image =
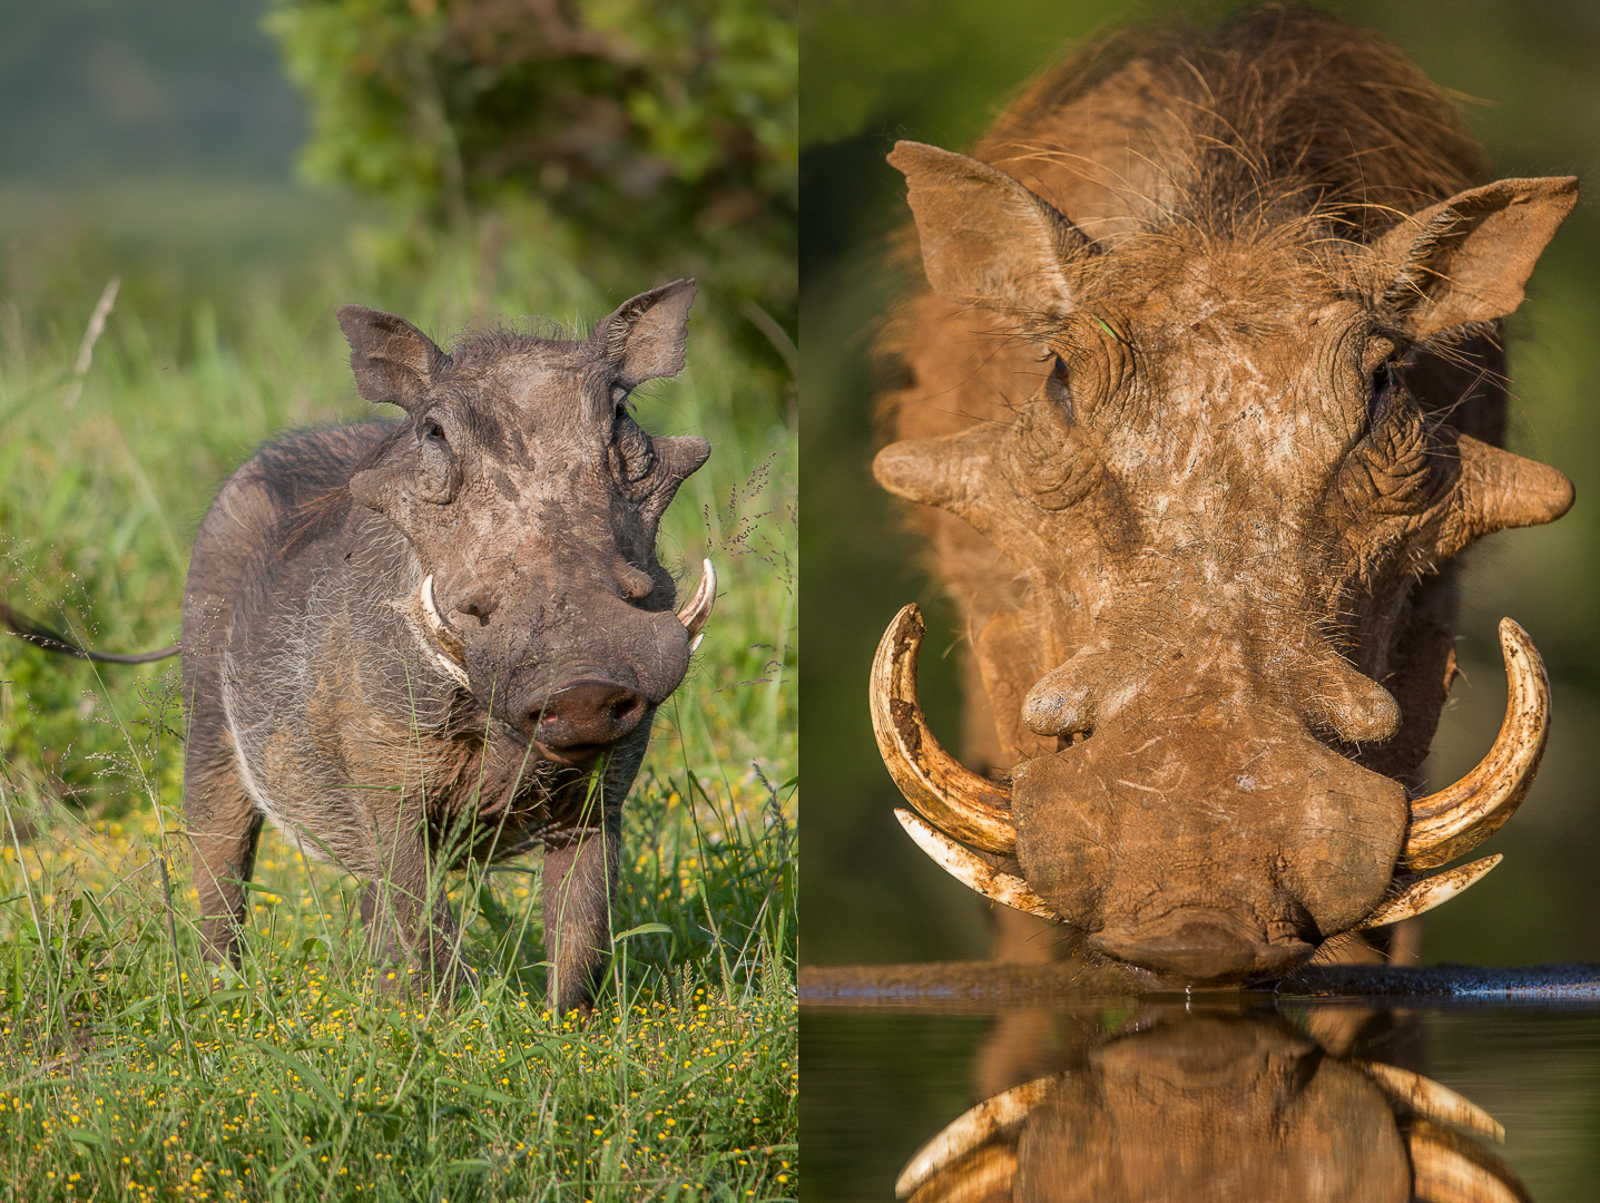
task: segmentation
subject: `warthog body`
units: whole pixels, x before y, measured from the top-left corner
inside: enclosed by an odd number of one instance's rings
[[[1562,474],[1501,450],[1505,402],[1498,320],[1518,306],[1536,258],[1576,198],[1573,179],[1483,180],[1483,155],[1440,92],[1385,44],[1321,14],[1274,9],[1243,13],[1205,34],[1120,34],[1038,80],[968,156],[901,142],[890,161],[906,174],[931,291],[909,302],[887,341],[905,382],[885,400],[896,437],[874,464],[881,484],[919,507],[935,569],[966,621],[969,770],[941,752],[922,724],[913,689],[921,622],[907,609],[885,638],[874,673],[874,721],[890,770],[929,822],[902,820],[939,860],[984,893],[1050,920],[1072,949],[1126,963],[1143,982],[1218,983],[1286,970],[1341,934],[1411,916],[1481,876],[1490,860],[1421,882],[1410,874],[1456,858],[1499,825],[1528,789],[1544,741],[1547,688],[1536,652],[1514,624],[1502,628],[1514,697],[1497,747],[1469,779],[1421,798],[1417,778],[1453,674],[1454,556],[1484,533],[1556,519],[1572,501]],[[1039,957],[1051,943],[1013,914],[1006,956]]]
[[[493,859],[544,846],[543,905],[559,1006],[583,1005],[604,950],[618,862],[622,802],[643,757],[654,712],[681,681],[711,598],[704,588],[682,618],[674,615],[675,583],[655,556],[657,522],[680,484],[710,453],[702,438],[651,438],[630,417],[629,393],[640,383],[681,370],[693,282],[678,281],[628,301],[584,339],[550,339],[497,332],[467,338],[448,355],[401,318],[350,305],[339,312],[360,394],[405,409],[405,418],[296,435],[264,449],[225,483],[198,532],[185,598],[182,644],[189,723],[185,801],[208,955],[237,958],[245,892],[263,819],[271,819],[306,855],[333,862],[369,881],[361,912],[379,957],[449,978],[457,967],[455,928],[443,889],[442,871],[471,857]]]

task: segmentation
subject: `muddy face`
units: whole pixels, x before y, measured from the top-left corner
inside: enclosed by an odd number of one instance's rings
[[[412,543],[426,578],[411,614],[444,664],[494,716],[554,761],[582,765],[635,732],[684,677],[692,633],[673,613],[676,585],[655,556],[657,522],[682,481],[705,461],[710,448],[703,439],[651,437],[631,417],[631,391],[647,380],[676,373],[684,362],[684,322],[695,288],[681,281],[635,299],[583,341],[489,335],[460,345],[448,356],[401,319],[353,307],[340,311],[363,396],[402,405],[409,416],[349,484],[352,498],[389,518]]]
[[[995,727],[989,767],[1008,771],[1008,788],[964,771],[933,744],[915,707],[913,661],[921,623],[904,612],[880,648],[873,698],[879,741],[897,781],[932,827],[908,816],[907,827],[948,868],[992,897],[1063,923],[1084,945],[1171,982],[1224,982],[1289,968],[1333,935],[1414,914],[1481,876],[1492,860],[1419,883],[1407,874],[1457,857],[1498,826],[1526,791],[1543,745],[1543,668],[1514,623],[1501,632],[1516,693],[1500,741],[1473,777],[1434,796],[1408,798],[1453,672],[1449,560],[1483,533],[1553,520],[1571,504],[1571,485],[1556,471],[1497,449],[1498,425],[1473,389],[1494,364],[1481,331],[1516,306],[1538,253],[1575,199],[1573,180],[1509,180],[1462,192],[1362,238],[1334,213],[1302,202],[1299,182],[1260,187],[1240,211],[1168,211],[1096,218],[1099,240],[1014,176],[966,156],[901,142],[890,161],[906,174],[932,295],[908,311],[901,349],[912,383],[894,400],[902,430],[952,430],[889,445],[874,464],[882,485],[934,510],[935,563],[965,609],[975,666]],[[1041,152],[1025,166],[1044,182],[1071,176],[1072,155]]]

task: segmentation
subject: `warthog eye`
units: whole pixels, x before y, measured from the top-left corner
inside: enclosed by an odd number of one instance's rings
[[[1389,361],[1385,361],[1376,368],[1371,377],[1370,386],[1370,394],[1372,406],[1376,408],[1387,396],[1392,390],[1394,383],[1392,365]]]
[[[1074,416],[1072,398],[1068,387],[1066,366],[1062,358],[1058,355],[1054,357],[1053,365],[1045,381],[1044,391],[1047,398],[1058,405],[1068,421],[1072,421]]]
[[[433,442],[447,445],[444,429],[440,423],[432,419],[428,419],[424,425],[424,437]]]
[[[631,409],[631,394],[624,388],[619,385],[613,385],[611,395],[612,400],[618,414],[624,413]]]

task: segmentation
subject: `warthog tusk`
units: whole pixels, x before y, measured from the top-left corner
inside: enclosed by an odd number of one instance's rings
[[[1412,881],[1398,894],[1385,901],[1356,926],[1355,930],[1365,930],[1388,925],[1419,915],[1443,903],[1479,881],[1502,860],[1502,855],[1496,854],[1436,875]]]
[[[717,577],[711,560],[707,558],[702,561],[702,576],[692,597],[677,614],[678,619],[688,632],[691,653],[697,649],[702,637],[702,631],[712,612],[717,588]]]
[[[1406,1136],[1412,1167],[1413,1197],[1436,1203],[1529,1203],[1529,1197],[1507,1167],[1486,1150],[1461,1135],[1422,1119],[1415,1123]]]
[[[1471,772],[1445,789],[1411,801],[1411,823],[1401,859],[1406,867],[1425,869],[1443,865],[1480,845],[1514,813],[1532,785],[1546,744],[1551,706],[1549,682],[1542,660],[1527,633],[1508,617],[1500,622],[1499,632],[1508,681],[1508,700],[1502,726],[1490,751]]]
[[[1011,1088],[980,1103],[960,1116],[917,1150],[905,1165],[895,1183],[896,1198],[906,1198],[938,1172],[1023,1120],[1038,1103],[1054,1079],[1046,1077]]]
[[[437,648],[442,654],[436,657],[442,667],[464,687],[469,683],[465,669],[465,644],[457,632],[444,620],[435,603],[433,587],[433,574],[428,574],[419,586],[418,597],[425,627]]]
[[[903,808],[895,808],[894,813],[901,825],[924,852],[959,881],[986,897],[1018,910],[1057,922],[1061,918],[1046,902],[1033,892],[1022,878],[998,870],[945,834]]]
[[[900,609],[879,644],[872,668],[870,699],[873,727],[882,758],[900,792],[930,823],[973,847],[1001,855],[1014,854],[1017,836],[1011,820],[1009,791],[960,764],[941,747],[928,728],[917,698],[917,659],[925,629],[918,606],[912,604]]]
[[[1456,1092],[1429,1078],[1390,1064],[1375,1062],[1353,1061],[1349,1062],[1369,1077],[1394,1099],[1402,1102],[1414,1112],[1437,1123],[1447,1124],[1504,1142],[1504,1127],[1484,1110]]]

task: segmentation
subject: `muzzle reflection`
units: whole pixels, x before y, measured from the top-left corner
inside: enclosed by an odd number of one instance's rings
[[[979,1060],[979,1085],[991,1095],[947,1126],[912,1156],[896,1183],[896,1197],[922,1203],[1031,1201],[1117,1203],[1182,1200],[1186,1203],[1505,1203],[1530,1197],[1491,1149],[1504,1136],[1500,1124],[1469,1100],[1400,1062],[1416,1061],[1414,1030],[1390,1013],[1321,1009],[1297,1023],[1276,1012],[1162,1004],[1123,1009],[1011,1013],[1003,1018]]]

